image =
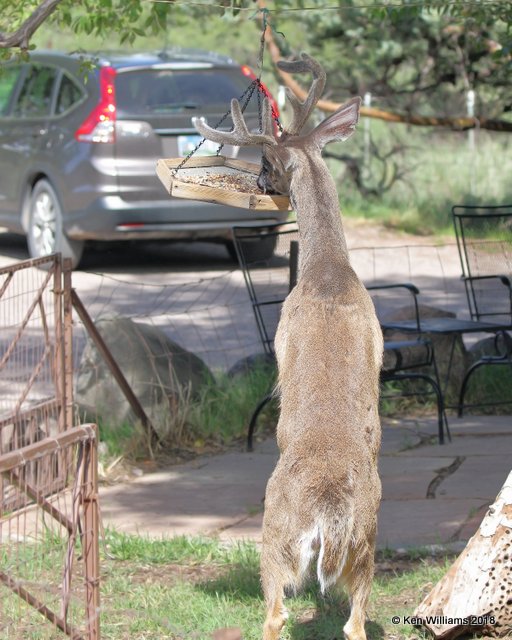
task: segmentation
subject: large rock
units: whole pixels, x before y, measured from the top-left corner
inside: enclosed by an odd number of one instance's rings
[[[227,372],[227,376],[232,379],[238,379],[250,375],[254,372],[264,370],[268,373],[270,378],[275,377],[277,368],[275,357],[267,353],[257,353],[245,357],[237,361]]]
[[[473,345],[472,346],[469,351],[472,363],[476,362],[486,356],[493,356],[493,357],[510,354],[512,353],[512,338],[507,332],[503,332],[495,336],[488,337],[480,340]]]
[[[184,409],[182,405],[196,398],[203,384],[213,384],[213,377],[207,366],[200,358],[184,349],[165,335],[162,331],[148,324],[136,323],[129,318],[114,316],[104,316],[97,320],[95,325],[156,430],[167,439],[174,434],[168,432],[173,426],[173,414]],[[88,419],[101,422],[106,426],[116,426],[136,423],[137,419],[106,363],[89,338],[80,361],[76,385],[75,400],[82,414]]]

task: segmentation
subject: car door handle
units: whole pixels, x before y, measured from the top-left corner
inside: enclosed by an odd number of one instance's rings
[[[43,128],[40,129],[32,132],[32,137],[36,138],[47,134],[49,129]]]

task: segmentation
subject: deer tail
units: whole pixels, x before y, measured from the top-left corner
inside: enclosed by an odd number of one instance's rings
[[[351,509],[349,513],[335,515],[331,514],[319,517],[311,531],[302,536],[300,543],[300,572],[301,577],[305,576],[308,567],[313,558],[317,553],[317,576],[320,587],[322,593],[337,582],[342,574],[347,560],[347,555],[352,543],[352,535],[354,519]]]

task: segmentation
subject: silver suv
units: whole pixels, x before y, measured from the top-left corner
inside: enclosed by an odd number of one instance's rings
[[[51,52],[32,53],[29,63],[8,65],[0,70],[0,224],[13,232],[26,234],[30,256],[37,257],[58,251],[78,265],[86,241],[200,239],[225,243],[232,255],[230,228],[235,225],[260,223],[264,226],[285,220],[287,212],[269,211],[257,212],[200,202],[171,199],[156,176],[155,167],[157,158],[185,156],[200,141],[192,123],[193,116],[204,116],[214,127],[229,108],[231,98],[241,96],[254,77],[250,69],[220,55],[190,50],[168,52],[97,56],[93,70],[85,70],[81,57]],[[258,101],[254,95],[247,106],[246,121],[254,128],[258,127]],[[229,147],[223,149],[223,154],[257,160],[247,156],[248,150]],[[211,153],[217,151],[206,141],[197,153]],[[228,116],[221,128],[230,129],[231,121]],[[262,254],[273,249],[262,244]]]

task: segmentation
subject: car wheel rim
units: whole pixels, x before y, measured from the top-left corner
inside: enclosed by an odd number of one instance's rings
[[[38,255],[44,256],[53,253],[56,247],[56,238],[57,216],[55,203],[52,197],[46,192],[42,192],[37,198],[34,203],[32,222],[32,234],[34,247]]]

